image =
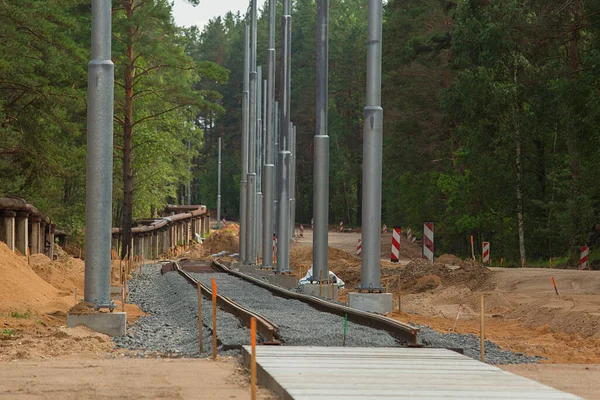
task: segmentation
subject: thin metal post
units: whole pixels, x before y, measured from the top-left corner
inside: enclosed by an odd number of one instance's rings
[[[291,31],[290,0],[283,0],[282,31],[281,84],[282,91],[281,98],[281,115],[279,123],[279,159],[280,167],[278,171],[278,227],[277,231],[278,237],[278,247],[277,272],[289,272],[289,251],[290,231],[289,227],[290,219],[290,204],[289,175],[291,159],[291,155],[289,150],[290,136],[290,91]]]
[[[250,87],[249,100],[250,114],[249,126],[248,157],[247,194],[247,207],[246,222],[247,226],[246,233],[246,258],[245,263],[251,265],[255,264],[257,255],[256,242],[256,229],[255,225],[256,221],[256,151],[257,117],[257,96],[256,50],[257,38],[256,26],[257,8],[257,0],[251,0],[251,21],[250,64]]]
[[[328,216],[329,194],[329,147],[328,124],[328,10],[329,0],[317,0],[317,18],[316,83],[316,133],[314,137],[314,153],[313,204],[314,216],[313,253],[313,277],[320,276],[328,277]]]
[[[292,240],[295,236],[295,221],[296,201],[295,197],[296,175],[296,128],[291,122],[290,124],[291,137],[290,144],[291,157],[290,172],[290,225],[291,229],[290,231]]]
[[[110,296],[112,206],[113,140],[114,74],[114,65],[111,60],[111,2],[103,0],[92,0],[91,60],[88,64],[87,158],[86,189],[86,250],[84,289],[84,301],[92,303],[95,308],[115,308]]]
[[[191,155],[191,142],[192,141],[188,140],[188,147],[187,145],[189,158],[188,163],[188,178],[186,192],[187,190],[187,205],[191,205],[191,168],[192,164]]]
[[[240,262],[245,264],[247,257],[246,245],[247,233],[247,223],[246,219],[247,213],[247,186],[248,164],[249,119],[249,80],[250,54],[249,43],[250,39],[249,26],[245,25],[244,48],[244,65],[242,109],[242,151],[240,194],[240,236],[239,244]]]
[[[263,225],[262,236],[263,246],[262,251],[263,255],[262,266],[266,268],[273,268],[273,253],[271,244],[273,233],[273,225],[274,215],[273,211],[275,194],[274,189],[275,165],[274,153],[275,105],[275,16],[276,0],[269,0],[269,36],[267,54],[267,80],[265,92],[265,162],[263,170],[264,189],[263,196]]]
[[[217,204],[217,229],[220,229],[221,221],[221,164],[222,166],[221,159],[221,154],[222,140],[219,136],[218,141],[218,181]]]
[[[255,226],[256,255],[259,256],[262,243],[262,231],[261,227],[262,221],[262,199],[263,195],[262,190],[262,173],[263,159],[262,154],[263,138],[262,131],[263,133],[262,102],[263,95],[262,86],[262,67],[257,65],[257,96],[256,105],[257,109],[256,142],[256,173],[257,177],[256,200],[255,211],[256,209]]]
[[[280,111],[279,102],[275,100],[274,127],[274,150],[275,168],[274,183],[275,191],[274,200],[274,234],[277,235],[279,222],[278,215],[278,209],[279,183],[279,171],[281,167],[280,162],[279,152],[280,148],[279,143],[279,131]]]
[[[362,246],[363,250],[361,264],[361,289],[372,291],[381,291],[380,274],[380,250],[382,167],[383,110],[381,106],[381,50],[382,28],[382,0],[368,0],[367,71],[366,107],[364,109],[363,149],[362,204]]]

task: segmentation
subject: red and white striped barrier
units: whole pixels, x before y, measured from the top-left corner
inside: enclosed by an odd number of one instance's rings
[[[411,228],[408,228],[407,231],[407,239],[410,241],[412,241],[412,233]]]
[[[416,243],[417,237],[415,236],[413,236],[411,240],[412,243]]]
[[[225,218],[223,217],[221,221],[222,225],[226,226],[227,224],[227,222]]]
[[[485,265],[489,264],[490,256],[490,243],[488,242],[483,242],[482,245],[482,260],[484,265]]]
[[[382,228],[382,233],[386,233],[387,231],[387,226],[385,223]]]
[[[299,233],[300,231],[300,237],[303,237],[304,232],[304,228],[302,224],[300,224]]]
[[[391,258],[391,262],[398,262],[399,260],[400,243],[401,233],[402,232],[400,227],[394,227],[392,233],[392,239]]]
[[[589,249],[590,248],[586,245],[584,245],[581,249],[581,253],[579,265],[579,269],[582,270],[587,268]]]
[[[343,232],[343,221],[340,221],[339,228],[339,232]]]
[[[356,254],[358,256],[360,256],[362,252],[362,239],[358,239]]]
[[[424,222],[423,233],[423,258],[425,258],[432,262],[434,261],[434,222]]]
[[[273,255],[276,256],[277,248],[277,237],[274,233],[273,235],[272,240],[272,247]]]

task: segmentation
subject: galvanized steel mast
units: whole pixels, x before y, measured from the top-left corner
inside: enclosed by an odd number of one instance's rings
[[[247,211],[247,185],[248,163],[249,118],[249,74],[250,60],[249,43],[250,39],[249,34],[249,26],[245,25],[244,46],[243,86],[242,111],[242,146],[241,150],[242,154],[241,169],[240,196],[240,216],[239,259],[241,263],[245,263],[247,258],[246,246],[247,234],[247,223],[246,219]]]
[[[111,60],[111,0],[92,0],[91,60],[88,64],[87,158],[86,173],[86,250],[84,289],[84,300],[93,304],[94,308],[115,308],[110,298],[111,245],[112,219],[112,184],[113,162],[113,119],[114,97],[114,65]]]
[[[217,208],[217,229],[219,229],[221,224],[221,163],[221,154],[222,140],[220,136],[218,139],[218,175]]]
[[[317,38],[316,63],[316,132],[314,138],[314,152],[313,203],[314,221],[313,244],[313,280],[318,280],[320,276],[325,282],[328,277],[328,217],[329,195],[329,148],[328,123],[328,6],[329,0],[317,0],[317,19],[316,34]]]
[[[263,170],[264,189],[263,198],[263,224],[262,231],[263,243],[262,254],[263,252],[262,266],[266,268],[273,268],[273,257],[272,242],[274,219],[274,203],[275,193],[274,189],[275,171],[275,151],[274,147],[275,125],[275,64],[276,60],[275,47],[275,22],[276,0],[269,0],[269,28],[267,58],[267,81],[265,97],[266,105],[266,117],[264,122],[266,126],[265,133],[265,162]]]
[[[380,276],[380,250],[382,170],[382,148],[383,110],[381,106],[381,50],[382,28],[382,0],[368,0],[367,71],[366,105],[364,112],[363,146],[362,207],[362,236],[361,289],[370,291],[381,291]]]

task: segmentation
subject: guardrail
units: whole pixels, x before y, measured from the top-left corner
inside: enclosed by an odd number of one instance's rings
[[[210,215],[204,205],[194,205],[180,206],[168,205],[160,218],[141,220],[142,225],[132,228],[131,257],[141,259],[157,259],[163,256],[169,257],[180,246],[188,247],[192,242],[199,242],[202,237],[209,233],[210,229],[209,219]],[[122,228],[112,228],[112,248],[119,254],[122,247]]]
[[[17,197],[0,197],[0,241],[5,242],[12,251],[18,250],[22,255],[32,254],[43,253],[53,260],[54,257],[54,246],[55,226],[49,217],[45,216],[36,208],[27,202],[25,199]]]

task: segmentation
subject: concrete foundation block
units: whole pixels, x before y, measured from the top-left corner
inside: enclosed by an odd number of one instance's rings
[[[298,284],[298,280],[296,276],[289,274],[275,274],[271,272],[267,275],[265,275],[268,282],[275,285],[288,289],[295,288]],[[263,272],[266,270],[262,270]]]
[[[258,267],[259,266],[253,265],[245,265],[240,263],[236,263],[240,273],[255,273]]]
[[[386,314],[392,312],[393,306],[393,295],[390,293],[355,293],[348,293],[348,303],[350,307],[363,311],[381,314]]]
[[[113,313],[102,312],[98,313],[82,314],[75,314],[67,313],[67,327],[71,328],[80,325],[85,326],[95,331],[111,336],[121,336],[126,334],[126,312],[111,312]]]
[[[299,286],[301,290],[301,293],[311,296],[327,298],[338,302],[338,286],[334,284],[322,284],[320,289],[320,284],[305,284]],[[333,296],[331,295],[333,291]]]
[[[121,301],[122,297],[122,286],[111,286],[110,291],[110,297],[112,300],[116,300]],[[127,292],[126,295],[125,301],[129,303],[129,292]]]

